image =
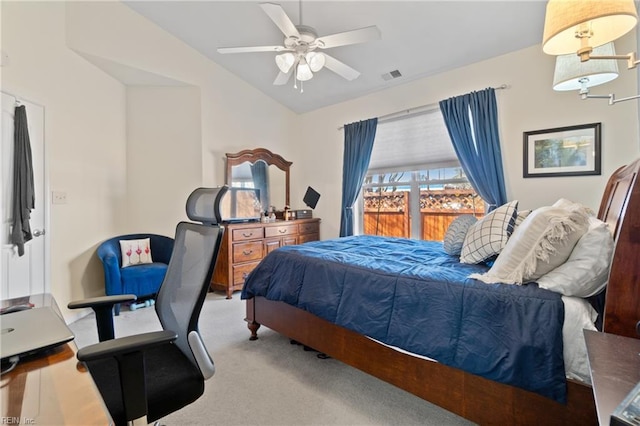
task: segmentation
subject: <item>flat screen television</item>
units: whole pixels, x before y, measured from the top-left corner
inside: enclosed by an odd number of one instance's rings
[[[244,222],[259,221],[261,213],[260,196],[260,190],[253,188],[230,187],[222,199],[220,204],[221,216],[223,222]]]

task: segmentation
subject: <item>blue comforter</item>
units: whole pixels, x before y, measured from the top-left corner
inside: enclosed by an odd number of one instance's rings
[[[338,325],[411,352],[432,358],[442,363],[489,379],[523,388],[564,403],[567,398],[563,359],[562,327],[564,318],[564,306],[559,294],[538,288],[536,284],[525,285],[487,284],[466,277],[470,274],[487,270],[487,266],[460,264],[457,257],[447,255],[439,242],[369,236],[356,236],[282,247],[268,255],[247,278],[242,294],[243,299],[259,296],[288,303]]]

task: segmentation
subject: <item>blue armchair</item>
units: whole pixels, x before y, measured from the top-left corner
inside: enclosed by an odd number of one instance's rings
[[[133,294],[139,298],[152,296],[157,293],[164,278],[174,245],[174,238],[153,234],[129,234],[115,237],[101,243],[97,250],[97,254],[103,264],[105,281],[105,292],[107,296],[129,294]],[[120,240],[136,240],[150,238],[150,247],[153,263],[135,265],[122,268],[122,257],[120,245]],[[121,305],[117,303],[114,307],[114,314],[119,315]]]

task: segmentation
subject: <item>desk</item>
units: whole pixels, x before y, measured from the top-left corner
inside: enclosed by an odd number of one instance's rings
[[[610,415],[640,380],[640,339],[631,338],[588,330],[584,330],[593,388],[599,422],[601,426],[610,425]]]
[[[1,376],[0,395],[1,405],[0,424],[67,425],[106,425],[112,422],[100,395],[90,375],[78,362],[76,358],[77,347],[73,341],[49,350],[40,355],[22,359],[12,371]],[[27,297],[8,300],[0,302],[1,307],[30,302],[37,306],[51,306],[60,313],[53,297],[47,294],[40,294]]]

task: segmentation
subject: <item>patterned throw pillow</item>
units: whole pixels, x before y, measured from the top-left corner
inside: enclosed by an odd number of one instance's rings
[[[460,263],[477,264],[499,254],[505,246],[514,228],[515,220],[517,213],[518,200],[514,200],[497,208],[471,226],[466,235],[461,252]]]
[[[515,219],[514,230],[532,213],[532,210],[521,210],[517,212],[517,215]]]
[[[450,224],[445,234],[443,242],[443,249],[448,255],[459,256],[461,253],[465,237],[470,227],[477,222],[477,218],[470,214],[466,214],[456,217]]]
[[[122,261],[122,268],[134,265],[151,263],[153,262],[151,254],[150,243],[150,237],[145,239],[133,240],[121,240],[119,241],[121,249]]]

